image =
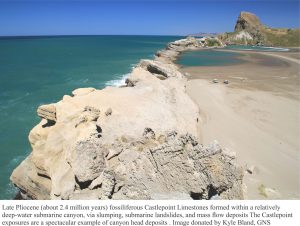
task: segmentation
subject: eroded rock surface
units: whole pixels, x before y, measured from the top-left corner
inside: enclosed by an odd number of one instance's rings
[[[199,143],[195,137],[189,134],[179,136],[176,131],[157,135],[150,128],[146,128],[143,135],[137,138],[129,137],[125,139],[119,138],[109,145],[104,143],[104,139],[94,136],[77,143],[72,151],[75,158],[69,159],[64,159],[70,166],[70,174],[65,175],[63,183],[70,181],[71,189],[59,190],[62,181],[56,181],[49,177],[39,176],[37,169],[32,169],[27,166],[33,164],[28,157],[12,175],[13,181],[19,186],[26,195],[32,198],[46,199],[50,198],[77,199],[87,199],[89,195],[97,199],[154,199],[158,197],[166,199],[175,198],[172,194],[191,199],[210,199],[216,195],[223,199],[239,199],[243,198],[242,189],[242,170],[235,166],[234,159],[229,155],[225,154],[217,143],[205,147]],[[32,186],[28,186],[27,177],[39,182]],[[26,164],[26,171],[19,172],[20,168]],[[27,176],[28,170],[32,173]],[[20,174],[26,175],[20,178]],[[50,191],[55,187],[56,191]],[[51,198],[48,193],[52,194]]]
[[[40,117],[50,121],[54,121],[55,123],[56,119],[56,108],[54,104],[50,104],[48,105],[42,105],[37,109],[37,113]]]

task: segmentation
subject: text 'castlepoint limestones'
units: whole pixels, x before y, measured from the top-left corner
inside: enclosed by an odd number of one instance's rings
[[[168,201],[164,201],[164,205],[158,203],[162,201],[144,201],[144,204],[138,200],[136,205],[133,201],[125,201],[131,204],[116,204],[101,202],[105,204],[93,203],[89,204],[80,200],[81,204],[58,202],[60,204],[43,204],[46,202],[34,202],[39,204],[12,204],[6,203],[1,206],[1,225],[9,226],[30,225],[44,226],[69,225],[81,225],[85,226],[106,225],[182,225],[218,225],[283,225],[295,221],[295,215],[290,206],[274,204],[270,205],[259,204],[257,205],[241,205],[228,202],[224,205],[219,202],[213,204],[209,202],[180,202]]]

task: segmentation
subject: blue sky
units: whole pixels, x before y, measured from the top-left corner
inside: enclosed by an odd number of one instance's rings
[[[288,27],[295,28],[299,27],[299,0],[196,0],[192,1],[186,0],[156,0],[152,1],[138,0],[133,1],[121,0],[118,1],[114,0],[109,1],[99,0],[51,0],[38,0],[34,1],[30,0],[0,0],[0,36],[7,35],[66,35],[115,34],[162,35],[183,35],[200,32],[217,32],[232,31],[234,27],[235,22],[240,11],[249,11],[258,15],[263,23],[275,27]]]

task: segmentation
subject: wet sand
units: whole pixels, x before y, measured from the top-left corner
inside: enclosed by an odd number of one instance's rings
[[[189,81],[187,85],[187,92],[199,107],[199,137],[205,145],[213,140],[217,140],[223,146],[236,153],[238,161],[245,169],[245,188],[248,199],[300,199],[300,92],[299,53],[272,53],[250,52],[242,51],[242,57],[243,63],[229,66],[197,67],[181,68],[183,72],[188,73]],[[219,83],[212,83],[212,79],[218,79]],[[229,85],[224,84],[223,80],[229,80]]]

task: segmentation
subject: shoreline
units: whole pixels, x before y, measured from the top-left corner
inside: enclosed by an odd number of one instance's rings
[[[298,141],[300,135],[298,126],[300,122],[299,112],[300,98],[298,90],[299,66],[299,61],[287,56],[282,56],[283,53],[270,53],[235,51],[244,53],[246,62],[234,65],[206,67],[191,67],[181,68],[181,72],[190,74],[187,86],[187,92],[200,108],[200,123],[199,128],[201,136],[201,141],[205,144],[208,140],[217,139],[221,145],[237,153],[237,161],[247,169],[244,179],[247,188],[248,199],[296,199],[300,198],[299,189],[299,155],[300,145]],[[210,81],[216,78],[220,81],[216,85]],[[228,85],[223,84],[223,80],[230,80]],[[219,52],[228,50],[215,50]]]
[[[280,95],[288,95],[296,99],[299,99],[297,90],[289,90],[291,85],[298,82],[297,77],[300,61],[296,58],[300,56],[300,52],[296,57],[291,57],[287,53],[276,52],[268,53],[256,51],[246,51],[219,49],[213,51],[228,51],[243,54],[237,58],[242,62],[233,64],[214,66],[196,66],[180,67],[180,70],[184,73],[190,74],[192,72],[200,71],[203,73],[195,73],[192,77],[188,75],[188,79],[202,79],[210,80],[215,79],[231,80],[230,87],[244,88],[250,90],[256,90],[258,89],[266,91],[271,91]],[[289,56],[281,56],[283,55],[287,55]],[[272,77],[272,80],[268,80]]]

